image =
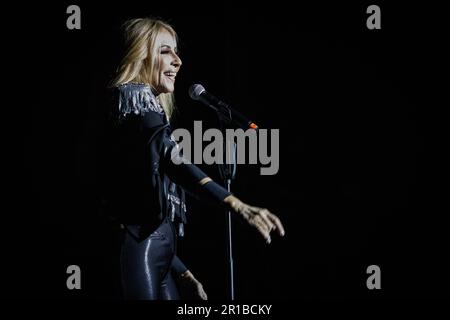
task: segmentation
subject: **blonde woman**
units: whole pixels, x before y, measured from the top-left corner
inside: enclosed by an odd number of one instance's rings
[[[171,136],[170,119],[174,109],[173,95],[176,77],[182,65],[177,49],[177,35],[170,25],[158,19],[145,18],[128,20],[125,24],[125,52],[113,82],[114,94],[114,109],[119,123],[115,159],[120,167],[117,176],[119,185],[116,189],[114,206],[124,230],[124,236],[121,251],[121,262],[122,282],[125,298],[134,299],[181,299],[176,282],[189,289],[196,298],[207,299],[203,286],[176,256],[177,237],[183,236],[186,220],[185,189],[199,195],[199,199],[208,199],[236,213],[257,229],[269,243],[271,231],[276,230],[280,235],[284,235],[284,229],[279,219],[266,209],[247,205],[211,179],[195,165],[181,161],[174,161],[173,157],[183,157],[176,152],[171,151],[178,146]]]

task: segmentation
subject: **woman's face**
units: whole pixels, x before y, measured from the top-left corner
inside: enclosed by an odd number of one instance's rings
[[[155,77],[154,86],[158,93],[170,93],[174,91],[174,87],[176,75],[179,70],[182,63],[176,52],[177,52],[177,46],[175,38],[167,31],[162,31],[158,36],[158,43],[160,44],[157,50],[158,55],[156,67],[155,72]]]

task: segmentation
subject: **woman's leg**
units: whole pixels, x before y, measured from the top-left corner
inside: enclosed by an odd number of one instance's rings
[[[156,300],[174,296],[173,287],[168,277],[170,273],[170,267],[175,252],[175,248],[173,230],[168,222],[164,222],[147,238],[139,242],[127,232],[122,246],[121,262],[122,280],[125,299],[137,299]]]
[[[162,282],[161,288],[160,291],[160,296],[162,300],[180,300],[180,297],[179,292],[174,279],[170,271],[167,275],[166,277]]]

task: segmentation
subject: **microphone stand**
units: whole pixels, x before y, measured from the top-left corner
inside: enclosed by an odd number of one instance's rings
[[[228,192],[231,192],[231,181],[236,177],[236,151],[237,147],[235,142],[226,140],[226,126],[232,118],[231,114],[231,110],[228,109],[229,114],[229,118],[227,119],[218,112],[217,112],[223,137],[225,137],[225,143],[223,144],[224,160],[222,164],[218,164],[221,178],[226,186]],[[232,248],[232,234],[231,215],[231,211],[227,210],[226,226],[227,228],[227,247],[228,269],[228,291],[230,300],[234,301],[234,270]]]

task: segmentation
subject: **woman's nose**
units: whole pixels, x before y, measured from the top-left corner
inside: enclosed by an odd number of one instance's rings
[[[177,54],[174,54],[174,58],[172,62],[172,65],[178,68],[182,65],[182,61],[181,60]]]

